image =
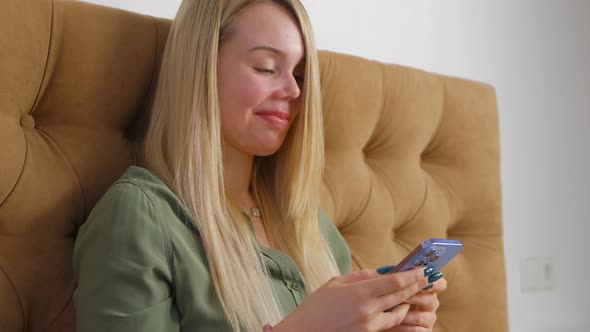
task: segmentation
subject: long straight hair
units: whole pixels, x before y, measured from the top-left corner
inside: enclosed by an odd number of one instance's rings
[[[235,16],[247,6],[261,0],[184,0],[172,24],[163,56],[152,107],[150,120],[143,148],[146,165],[166,183],[184,205],[198,231],[204,247],[213,284],[230,326],[236,331],[259,331],[265,323],[275,324],[284,317],[273,293],[269,276],[247,221],[233,202],[227,198],[223,176],[222,138],[217,86],[218,49]],[[265,157],[255,157],[251,182],[253,193],[260,206],[265,225],[278,248],[293,258],[302,274],[307,292],[312,292],[339,272],[334,258],[319,229],[318,214],[324,154],[324,145],[318,58],[309,18],[299,0],[272,0],[287,9],[298,21],[305,48],[305,79],[302,87],[303,109],[292,125],[281,148],[273,155]]]

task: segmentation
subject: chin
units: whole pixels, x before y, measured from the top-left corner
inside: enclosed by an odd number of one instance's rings
[[[279,150],[282,145],[282,141],[275,144],[266,144],[257,146],[257,148],[253,149],[252,153],[257,156],[264,157],[269,156],[274,154]]]
[[[270,156],[276,153],[279,149],[279,147],[272,149],[260,149],[256,151],[253,153],[255,156],[264,157]]]
[[[262,140],[258,140],[257,144],[254,146],[250,146],[252,154],[257,156],[264,157],[272,155],[276,153],[280,149],[284,142],[284,137],[272,137],[272,140],[268,137]]]

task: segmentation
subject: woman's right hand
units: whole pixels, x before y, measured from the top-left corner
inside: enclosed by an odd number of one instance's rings
[[[385,330],[402,323],[411,305],[402,303],[428,285],[428,281],[423,268],[419,268],[404,272],[382,275],[373,270],[361,270],[346,275],[333,278],[307,297],[296,310],[273,328],[274,332],[309,331],[321,331],[326,332],[337,331],[364,332]],[[395,309],[385,312],[388,308],[398,305]]]

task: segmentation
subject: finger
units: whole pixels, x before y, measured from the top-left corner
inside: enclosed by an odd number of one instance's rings
[[[412,286],[412,289],[417,288],[415,292],[427,286],[428,282],[426,277],[424,275],[424,267],[412,270],[385,275],[371,280],[365,281],[366,285],[365,286],[371,296],[379,296],[406,289]]]
[[[435,313],[430,311],[408,311],[400,325],[407,325],[415,327],[422,327],[428,329],[432,328],[436,321],[437,317]]]
[[[352,272],[342,276],[334,278],[333,281],[337,284],[345,284],[374,279],[380,276],[378,272],[374,270],[357,270],[359,271]]]
[[[401,325],[396,326],[386,331],[389,332],[432,332],[432,330],[431,329],[418,326],[408,325],[401,324]]]
[[[388,312],[384,312],[380,314],[377,321],[378,323],[377,330],[381,331],[389,329],[402,323],[409,311],[411,305],[405,304],[401,304],[394,309]]]
[[[413,305],[408,300],[413,296],[414,296],[420,291],[421,287],[419,284],[415,284],[397,291],[384,295],[379,298],[379,306],[381,310],[385,311],[389,311],[393,307],[403,303],[406,304]]]
[[[439,308],[440,304],[436,293],[430,293],[427,291],[420,291],[405,301],[405,303],[412,305],[412,309],[420,311],[430,311],[435,312]]]
[[[448,284],[445,278],[441,278],[432,284],[434,286],[433,287],[426,291],[433,293],[440,293],[447,289]]]

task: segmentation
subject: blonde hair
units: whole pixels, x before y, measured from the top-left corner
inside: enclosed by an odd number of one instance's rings
[[[204,246],[213,283],[229,324],[236,331],[260,331],[265,322],[276,323],[283,317],[272,290],[270,279],[251,231],[244,217],[226,195],[223,176],[221,127],[217,87],[217,67],[219,46],[237,14],[247,6],[259,0],[184,0],[172,25],[163,57],[152,108],[152,113],[144,145],[144,156],[147,166],[166,182],[185,206],[198,230]],[[272,0],[286,9],[298,20],[305,48],[305,79],[302,87],[303,109],[292,125],[281,148],[273,155],[265,157],[255,157],[251,182],[253,193],[259,203],[267,229],[278,248],[293,258],[301,272],[307,291],[312,292],[333,276],[338,274],[336,263],[319,229],[318,214],[324,150],[318,60],[309,18],[299,0]]]

